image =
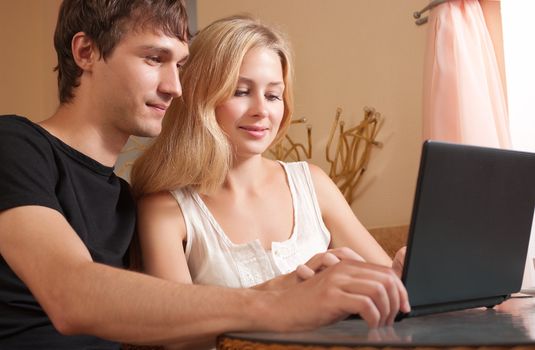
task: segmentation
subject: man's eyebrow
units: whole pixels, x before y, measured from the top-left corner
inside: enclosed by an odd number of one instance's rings
[[[141,45],[141,50],[145,51],[149,51],[158,53],[158,54],[171,56],[173,55],[172,50],[166,47],[157,46],[149,45],[143,45],[142,47]],[[184,55],[179,61],[180,65],[186,62],[189,57],[189,54]]]
[[[140,48],[145,51],[156,51],[161,53],[170,54],[171,52],[171,50],[165,47],[149,45],[144,45],[140,47]]]

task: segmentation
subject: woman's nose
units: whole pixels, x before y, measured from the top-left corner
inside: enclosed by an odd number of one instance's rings
[[[253,99],[253,103],[251,108],[251,112],[252,116],[261,117],[267,117],[269,113],[268,110],[267,106],[267,102],[264,96],[263,95],[261,96],[257,96]]]

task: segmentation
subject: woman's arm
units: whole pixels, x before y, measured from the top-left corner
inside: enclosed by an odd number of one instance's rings
[[[353,212],[351,208],[338,188],[323,170],[315,165],[309,164],[311,174],[323,219],[332,236],[331,247],[348,247],[352,249],[361,256],[368,262],[374,263],[386,266],[392,266],[392,260],[378,243],[360,222]]]
[[[164,279],[181,283],[192,284],[192,279],[188,269],[183,246],[186,238],[186,227],[182,211],[177,202],[169,192],[161,192],[145,196],[138,201],[138,231],[143,268],[143,272]],[[215,345],[215,337],[209,336],[203,339],[197,339],[191,342],[183,342],[165,346],[165,350],[196,349],[212,349]]]
[[[143,266],[143,271],[151,275],[172,281],[191,284],[192,280],[188,269],[183,246],[186,236],[186,228],[182,212],[177,202],[169,192],[161,192],[148,195],[139,200],[138,205],[138,230]]]

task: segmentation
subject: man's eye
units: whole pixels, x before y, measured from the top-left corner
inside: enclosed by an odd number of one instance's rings
[[[162,61],[160,57],[158,56],[147,56],[146,59],[151,62],[156,63],[161,63]]]

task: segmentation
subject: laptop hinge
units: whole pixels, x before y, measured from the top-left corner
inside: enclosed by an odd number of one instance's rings
[[[411,308],[411,312],[407,314],[400,313],[396,318],[396,322],[404,318],[424,315],[438,313],[461,310],[471,308],[484,307],[491,308],[499,304],[508,299],[511,295],[504,295],[500,296],[485,298],[468,300],[444,303],[429,305],[416,306]]]

